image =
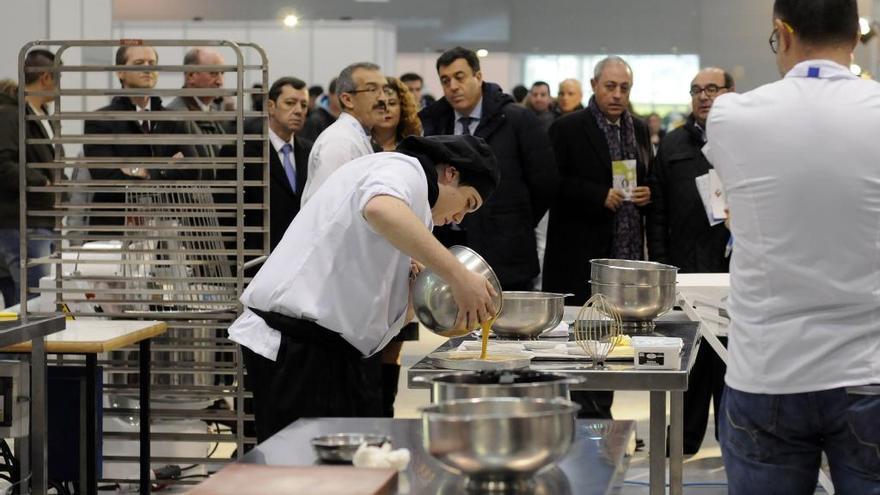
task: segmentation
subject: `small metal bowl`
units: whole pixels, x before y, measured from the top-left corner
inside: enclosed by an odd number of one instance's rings
[[[319,436],[311,439],[311,444],[317,457],[321,462],[330,463],[351,463],[355,453],[361,445],[365,443],[369,446],[381,447],[385,443],[391,443],[389,436],[374,434],[350,433],[340,433],[329,435]]]

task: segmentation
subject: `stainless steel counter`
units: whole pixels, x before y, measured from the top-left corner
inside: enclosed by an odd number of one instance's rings
[[[669,442],[670,446],[669,481],[671,495],[682,495],[683,431],[683,393],[688,387],[688,377],[700,343],[698,336],[699,322],[690,320],[683,311],[673,311],[658,319],[654,332],[659,335],[683,338],[683,348],[680,368],[676,370],[651,370],[635,369],[632,362],[607,362],[605,369],[592,369],[590,362],[555,361],[533,361],[530,369],[557,373],[584,378],[584,382],[571,388],[575,390],[640,390],[650,392],[650,422],[649,441],[652,448],[649,452],[651,495],[665,494],[666,474],[665,448],[667,424],[670,430]],[[426,384],[412,381],[417,376],[431,376],[451,371],[437,368],[422,359],[409,369],[407,379],[409,388],[427,388]],[[462,339],[452,339],[439,347],[437,351],[451,350],[458,346]],[[666,414],[667,394],[669,395],[670,417],[668,423]]]
[[[309,442],[312,437],[326,434],[346,432],[379,433],[391,436],[394,448],[409,448],[412,457],[409,467],[400,474],[396,494],[466,494],[464,478],[447,471],[424,451],[422,444],[422,422],[417,419],[333,418],[300,419],[256,447],[239,462],[245,463],[284,466],[315,465],[316,459]],[[578,420],[577,437],[569,453],[561,462],[536,476],[534,494],[563,495],[605,495],[611,493],[621,483],[629,462],[626,452],[629,444],[634,438],[635,425],[634,421],[612,421]]]

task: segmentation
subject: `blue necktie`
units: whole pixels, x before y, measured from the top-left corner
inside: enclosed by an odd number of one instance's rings
[[[291,157],[293,146],[289,143],[287,143],[282,146],[281,150],[283,157],[283,166],[284,170],[293,192],[297,193],[296,180],[296,175],[293,163]]]

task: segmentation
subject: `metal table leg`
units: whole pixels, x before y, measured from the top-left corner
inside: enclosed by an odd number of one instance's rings
[[[681,391],[670,391],[670,430],[669,449],[670,495],[682,495],[683,489],[683,397],[684,393]]]
[[[666,391],[650,391],[649,440],[650,444],[649,453],[649,479],[651,495],[664,495],[666,479],[665,439],[666,433]]]
[[[96,468],[97,444],[97,414],[95,400],[96,390],[97,354],[86,354],[86,396],[85,400],[86,422],[86,477],[84,481],[85,485],[84,493],[91,495],[96,495],[97,491],[97,472]]]
[[[151,486],[150,475],[150,399],[149,395],[150,391],[150,339],[145,339],[140,342],[139,347],[139,378],[140,432],[140,480],[139,491],[141,495],[149,495]]]
[[[47,449],[46,426],[47,407],[46,400],[47,379],[46,372],[46,357],[43,337],[32,339],[32,379],[31,383],[32,395],[32,404],[31,408],[32,420],[31,429],[32,475],[31,484],[33,493],[47,493]]]

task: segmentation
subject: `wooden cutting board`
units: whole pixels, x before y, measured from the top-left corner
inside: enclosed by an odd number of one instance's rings
[[[391,495],[397,491],[397,472],[392,469],[369,469],[344,466],[271,466],[240,464],[231,464],[188,492],[189,495],[286,495],[297,494],[320,495]]]

